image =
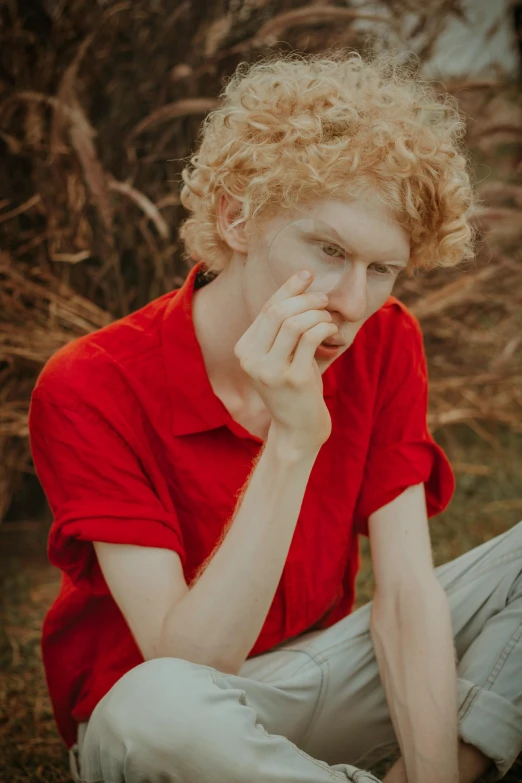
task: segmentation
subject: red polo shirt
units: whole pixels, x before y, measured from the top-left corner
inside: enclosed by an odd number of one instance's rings
[[[60,349],[45,366],[32,395],[29,423],[34,463],[54,516],[48,544],[49,561],[63,571],[61,588],[44,621],[42,640],[43,662],[58,727],[68,747],[76,741],[76,722],[87,720],[98,702],[121,676],[144,660],[102,576],[91,541],[98,541],[167,548],[179,553],[188,584],[215,546],[236,504],[236,494],[245,483],[263,442],[235,421],[211,388],[192,320],[193,288],[204,283],[201,262],[192,268],[182,288],[164,295],[138,311]],[[455,484],[450,466],[426,427],[427,379],[421,332],[416,321],[402,304],[392,297],[363,326],[351,347],[323,373],[324,397],[332,418],[332,434],[319,452],[309,478],[293,540],[271,608],[250,655],[261,653],[315,625],[326,628],[352,610],[358,558],[357,533],[367,533],[367,517],[411,485],[425,482],[429,515],[437,514],[448,504]]]

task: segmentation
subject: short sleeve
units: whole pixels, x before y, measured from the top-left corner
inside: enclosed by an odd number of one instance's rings
[[[410,486],[423,483],[425,487],[428,517],[434,516],[444,510],[450,501],[455,487],[454,475],[446,455],[433,438],[427,425],[428,391],[428,375],[422,335],[418,322],[404,308],[402,312],[401,327],[394,336],[394,348],[389,355],[386,369],[381,378],[382,391],[374,420],[371,439],[362,484],[355,509],[354,522],[357,532],[368,536],[368,520],[371,514],[389,503]]]
[[[143,466],[143,459],[116,429],[97,412],[84,405],[69,409],[32,395],[29,417],[30,442],[35,469],[54,517],[48,540],[48,555],[51,563],[66,572],[76,586],[101,594],[106,593],[108,589],[98,564],[92,541],[166,548],[177,552],[184,562],[184,554],[181,530],[175,511],[155,489]]]

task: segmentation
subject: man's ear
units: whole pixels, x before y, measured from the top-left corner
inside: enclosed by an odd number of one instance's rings
[[[244,223],[234,227],[231,227],[234,222],[241,214],[242,205],[238,200],[231,197],[224,193],[222,193],[219,198],[217,214],[217,225],[223,240],[233,249],[246,254],[248,249]]]

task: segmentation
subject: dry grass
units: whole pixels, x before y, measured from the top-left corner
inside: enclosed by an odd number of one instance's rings
[[[6,30],[0,63],[11,77],[0,91],[0,141],[7,154],[0,157],[0,170],[9,197],[0,201],[0,223],[5,237],[0,258],[0,486],[0,521],[23,490],[32,468],[28,446],[26,418],[29,395],[42,364],[60,345],[135,309],[182,282],[187,271],[174,230],[184,215],[178,195],[179,171],[196,142],[202,117],[214,106],[223,80],[241,60],[253,60],[269,51],[293,49],[312,52],[363,44],[362,21],[374,25],[376,48],[382,39],[418,53],[420,62],[428,57],[449,15],[463,15],[461,0],[433,0],[429,7],[420,0],[390,0],[387,13],[375,14],[370,3],[354,11],[326,2],[299,6],[292,0],[249,0],[235,4],[188,0],[172,8],[167,0],[93,4],[84,0],[67,5],[33,2],[32,13],[20,13],[15,2],[3,8]],[[459,98],[468,118],[468,138],[484,204],[473,217],[484,237],[474,267],[437,273],[404,283],[400,292],[421,320],[429,349],[432,373],[431,422],[433,429],[463,422],[476,429],[497,420],[519,430],[522,419],[520,392],[520,295],[522,276],[519,245],[522,231],[521,106],[513,87],[494,81],[460,80],[446,86]]]

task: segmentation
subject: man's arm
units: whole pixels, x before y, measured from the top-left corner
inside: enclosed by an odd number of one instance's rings
[[[392,720],[401,750],[408,783],[456,783],[458,779],[458,730],[456,696],[456,665],[450,614],[446,596],[434,573],[423,484],[409,488],[393,501],[372,514],[369,520],[369,533],[376,587],[371,616],[371,634]]]
[[[260,456],[239,499],[226,535],[200,570],[199,578],[187,588],[179,557],[172,551],[99,542],[94,543],[100,566],[110,591],[123,614],[145,659],[164,657],[176,657],[214,667],[227,673],[237,673],[258,637],[279,583],[301,507],[306,486],[319,449],[305,451],[294,447],[293,440],[271,429]]]

